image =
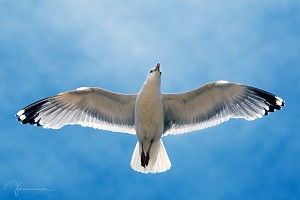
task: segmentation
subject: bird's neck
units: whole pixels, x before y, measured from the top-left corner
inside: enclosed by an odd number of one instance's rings
[[[143,92],[141,93],[152,95],[156,93],[161,93],[161,83],[160,79],[154,78],[148,78],[144,83],[142,88],[140,92]]]

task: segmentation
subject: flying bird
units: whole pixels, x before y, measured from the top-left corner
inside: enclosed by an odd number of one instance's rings
[[[280,109],[286,104],[281,98],[263,90],[233,82],[221,81],[212,82],[194,90],[178,94],[169,94],[161,92],[161,79],[160,62],[156,67],[152,69],[138,94],[122,94],[116,93],[99,88],[83,87],[40,100],[20,110],[16,115],[22,124],[30,124],[40,126],[47,128],[58,129],[66,125],[78,124],[82,126],[92,127],[98,129],[136,134],[137,138],[137,143],[134,150],[130,164],[133,169],[139,172],[146,173],[156,173],[163,172],[170,169],[171,164],[161,138],[169,134],[180,134],[207,128],[220,124],[232,118],[243,118],[247,120],[253,120]]]

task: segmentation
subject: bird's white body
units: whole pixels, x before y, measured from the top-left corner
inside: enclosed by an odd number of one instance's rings
[[[138,139],[137,146],[134,153],[132,158],[131,165],[134,169],[141,172],[156,171],[162,171],[156,168],[158,163],[157,158],[157,154],[165,152],[162,142],[160,139],[163,134],[164,121],[163,110],[163,95],[161,91],[161,80],[160,76],[159,67],[152,73],[150,73],[148,77],[143,86],[138,94],[136,99],[135,110],[135,128]],[[162,170],[167,170],[171,165],[168,158],[166,152],[163,158],[167,161],[165,166]],[[147,162],[151,159],[150,163]]]
[[[155,143],[159,140],[163,133],[163,103],[162,94],[160,88],[160,77],[153,77],[147,79],[142,88],[137,96],[135,107],[135,125],[136,133],[140,142],[146,141],[145,142],[153,140]]]
[[[135,170],[144,173],[154,173],[163,172],[171,168],[171,163],[161,139],[162,135],[185,133],[214,126],[227,121],[232,118],[243,118],[247,120],[254,120],[276,110],[280,110],[284,105],[284,101],[279,97],[265,91],[252,87],[236,83],[232,83],[225,81],[218,81],[209,83],[192,91],[178,94],[166,94],[161,92],[161,79],[160,64],[158,63],[156,67],[150,71],[150,73],[138,94],[121,94],[112,92],[98,88],[83,87],[76,90],[69,91],[50,97],[41,100],[31,104],[17,113],[18,120],[25,124],[31,124],[50,128],[57,129],[69,124],[77,124],[90,127],[117,132],[124,132],[137,135],[137,143],[132,156],[131,163],[131,167]]]

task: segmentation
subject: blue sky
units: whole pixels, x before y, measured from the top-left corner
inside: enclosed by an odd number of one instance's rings
[[[0,117],[1,122],[0,131],[0,199],[30,199],[34,198],[53,199],[120,199],[156,199],[160,198],[167,199],[179,198],[192,199],[300,199],[300,136],[299,132],[300,64],[300,1],[267,0],[259,1],[210,1],[206,0],[168,1],[112,1],[108,0],[100,1],[93,0],[83,1],[33,1],[0,1],[0,88],[1,92]],[[136,136],[74,126],[67,126],[57,131],[19,124],[14,116],[18,110],[39,99],[83,86],[92,86],[123,93],[137,93],[150,70],[158,61],[162,64],[162,88],[164,92],[182,92],[196,88],[208,82],[219,80],[225,80],[242,83],[263,89],[276,94],[286,100],[287,106],[282,110],[257,121],[233,120],[213,128],[177,136],[168,136],[163,139],[172,164],[171,170],[161,174],[151,175],[140,174],[131,169],[129,164],[136,141]],[[22,188],[48,188],[56,191],[20,191],[18,197],[14,196],[14,184],[12,180],[22,183]]]

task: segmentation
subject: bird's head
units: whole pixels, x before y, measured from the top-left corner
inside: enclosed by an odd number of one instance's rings
[[[150,84],[151,85],[159,85],[160,87],[161,79],[161,74],[160,67],[160,63],[158,63],[155,68],[151,69],[147,79],[145,82],[146,85]]]
[[[161,74],[160,67],[160,63],[158,63],[155,68],[151,69],[149,73],[149,78],[152,77],[159,77],[160,79]]]

